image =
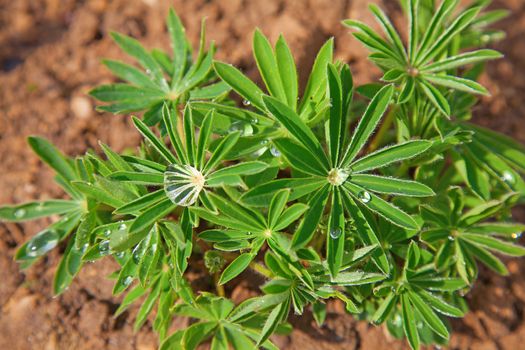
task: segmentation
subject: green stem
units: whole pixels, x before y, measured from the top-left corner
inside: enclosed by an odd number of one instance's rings
[[[271,271],[262,265],[256,262],[251,262],[249,266],[252,270],[262,275],[267,278],[271,278],[272,276],[272,275]]]
[[[396,111],[397,111],[397,106],[390,110],[380,128],[371,142],[369,146],[369,153],[379,148],[386,134],[392,125]]]
[[[214,282],[214,283],[216,287],[217,294],[221,297],[224,297],[225,295],[225,291],[223,285],[219,284],[219,276],[218,272],[217,272],[213,274]]]

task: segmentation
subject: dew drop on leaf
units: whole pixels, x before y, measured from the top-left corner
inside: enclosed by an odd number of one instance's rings
[[[251,102],[249,100],[245,99],[242,101],[242,104],[245,106],[250,106],[251,104]]]
[[[516,233],[514,233],[511,235],[513,239],[517,239],[521,237],[522,235],[522,233],[520,232]]]
[[[450,241],[454,241],[455,240],[454,236],[450,235],[448,237],[449,242]]]
[[[258,119],[257,118],[253,118],[251,121],[251,124],[257,124],[258,123]]]
[[[370,202],[371,200],[371,196],[369,192],[365,191],[362,191],[358,193],[358,197],[361,202],[366,203]]]
[[[42,231],[33,237],[28,243],[26,247],[26,254],[31,257],[37,257],[42,255],[46,253],[55,247],[58,243],[59,239],[59,235],[57,231],[53,229],[47,229]]]
[[[99,253],[102,255],[107,255],[110,253],[109,244],[110,243],[109,240],[105,240],[99,243]]]
[[[512,184],[511,185],[515,183],[515,178],[513,174],[509,171],[504,171],[502,175],[501,179],[508,184]]]
[[[133,277],[131,276],[127,276],[122,280],[122,284],[127,287],[128,286],[132,283],[133,279]]]
[[[276,157],[280,157],[281,156],[281,152],[274,146],[273,145],[270,149],[270,154],[271,152],[272,156]]]
[[[125,223],[123,223],[118,226],[118,230],[123,231],[124,229],[125,231],[127,227]]]
[[[17,209],[14,213],[15,218],[18,218],[19,219],[25,216],[26,214],[26,210],[24,209]]]
[[[329,233],[331,238],[334,239],[336,239],[340,237],[342,232],[341,228],[337,227],[335,228],[331,228]]]
[[[200,171],[189,165],[170,164],[164,174],[164,189],[169,199],[174,203],[180,206],[190,206],[196,202],[200,193],[204,187],[205,179]]]
[[[107,237],[109,237],[111,235],[111,231],[110,229],[106,229],[104,232],[104,236]]]

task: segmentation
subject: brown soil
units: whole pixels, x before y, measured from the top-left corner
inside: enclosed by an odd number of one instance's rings
[[[70,155],[80,154],[90,147],[97,149],[99,139],[118,150],[136,145],[139,139],[128,118],[99,114],[93,110],[94,102],[84,94],[92,87],[111,80],[111,75],[100,63],[101,57],[122,58],[121,54],[108,37],[109,31],[114,30],[135,36],[151,47],[168,47],[163,20],[167,12],[168,2],[153,0],[85,0],[0,0],[0,204],[55,197],[63,195],[52,182],[52,173],[37,160],[24,141],[31,134],[45,135]],[[47,223],[42,221],[22,225],[0,223],[0,349],[156,349],[156,337],[147,324],[139,333],[133,333],[132,325],[135,309],[116,319],[112,315],[120,301],[111,295],[112,282],[105,279],[115,266],[109,260],[86,266],[69,291],[57,298],[52,298],[51,281],[60,253],[56,251],[27,271],[21,272],[13,259],[15,248]],[[369,82],[378,73],[365,61],[366,53],[338,22],[345,17],[374,22],[366,9],[367,0],[307,0],[301,1],[267,0],[263,1],[235,0],[175,1],[175,8],[181,16],[192,41],[196,43],[201,16],[208,16],[209,37],[219,44],[219,58],[232,62],[255,78],[256,74],[250,47],[252,29],[258,26],[273,39],[282,31],[291,45],[302,73],[307,71],[318,48],[330,36],[336,36],[336,56],[351,63],[357,83]],[[507,262],[512,275],[506,278],[483,272],[478,283],[467,299],[472,310],[463,321],[455,321],[451,349],[522,349],[525,339],[525,259]],[[508,32],[508,38],[497,47],[506,54],[506,59],[492,64],[483,80],[494,96],[484,99],[475,114],[475,121],[505,133],[525,144],[525,106],[521,98],[525,92],[525,3],[521,0],[499,0],[495,5],[512,10],[512,16],[499,25]],[[380,328],[356,321],[344,312],[342,305],[332,302],[326,326],[316,328],[310,315],[293,318],[297,329],[288,337],[277,337],[276,342],[284,349],[405,349],[407,344],[392,339]],[[400,14],[393,0],[378,1],[392,13]],[[249,290],[242,283],[232,293],[239,298]],[[517,209],[516,214],[524,222],[525,211]],[[186,321],[175,320],[179,327]]]

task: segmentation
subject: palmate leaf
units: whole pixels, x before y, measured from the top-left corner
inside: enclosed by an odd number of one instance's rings
[[[359,31],[353,35],[372,51],[371,60],[377,64],[385,73],[383,80],[396,83],[400,90],[397,100],[399,104],[409,104],[416,100],[415,93],[425,95],[430,103],[442,114],[449,117],[451,112],[449,104],[437,86],[442,86],[448,89],[463,91],[476,94],[488,94],[486,89],[474,81],[457,76],[454,70],[464,66],[499,58],[500,54],[492,50],[480,50],[469,52],[459,53],[453,42],[453,38],[460,37],[475,20],[481,10],[481,6],[472,6],[464,10],[454,19],[449,19],[458,1],[453,0],[442,0],[438,8],[434,13],[429,23],[419,23],[419,17],[424,17],[425,11],[423,1],[408,0],[405,7],[408,18],[408,40],[405,48],[400,36],[386,15],[375,5],[371,6],[371,10],[383,30],[386,40],[374,32],[370,27],[355,21],[347,20],[342,23]]]
[[[226,84],[214,83],[212,64],[215,49],[213,42],[206,53],[205,22],[203,21],[201,32],[201,37],[198,54],[193,61],[191,57],[191,48],[188,43],[181,21],[171,8],[166,21],[172,45],[172,51],[171,55],[158,49],[148,52],[136,39],[117,33],[112,33],[112,38],[124,52],[134,58],[144,70],[144,72],[130,65],[115,60],[105,60],[104,64],[118,77],[127,83],[103,85],[94,89],[89,93],[96,99],[110,104],[97,107],[100,110],[115,113],[123,113],[144,111],[144,122],[149,125],[158,124],[162,119],[162,107],[165,103],[174,107],[191,99],[205,99],[214,100],[224,98],[230,90]]]

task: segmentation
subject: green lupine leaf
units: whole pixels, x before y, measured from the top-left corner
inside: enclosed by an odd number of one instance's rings
[[[281,34],[275,45],[275,55],[283,88],[286,95],[288,106],[291,106],[295,111],[298,98],[298,78],[294,58],[283,36]]]
[[[259,338],[257,342],[257,346],[265,342],[274,331],[277,327],[280,322],[287,316],[288,312],[288,303],[280,303],[272,310],[267,319],[263,327]]]
[[[292,223],[299,219],[306,211],[309,207],[307,205],[300,203],[296,203],[291,206],[284,211],[279,218],[277,222],[273,228],[276,232],[282,230],[287,227]]]
[[[206,181],[212,182],[216,179],[226,176],[239,175],[250,175],[259,173],[267,169],[268,164],[260,161],[247,161],[249,162],[244,162],[220,169],[210,174]]]
[[[424,53],[426,53],[430,46],[434,44],[438,36],[442,30],[442,25],[443,23],[456,6],[458,2],[457,0],[443,0],[436,11],[433,15],[422,39],[419,48],[416,58],[415,62],[417,64],[422,62],[421,57]]]
[[[328,223],[327,246],[327,262],[332,278],[337,278],[343,259],[343,254],[345,238],[345,220],[341,196],[339,190],[334,190],[332,194],[332,206]]]
[[[413,140],[407,142],[390,146],[384,148],[369,154],[359,159],[350,165],[352,172],[362,172],[383,167],[396,162],[412,158],[426,151],[432,146],[432,142],[424,140]]]
[[[150,77],[138,69],[132,66],[119,61],[111,60],[103,60],[103,64],[107,66],[111,71],[115,75],[123,80],[127,81],[132,84],[140,87],[152,89],[159,89],[158,85],[154,83]]]
[[[56,214],[62,214],[81,209],[81,203],[79,202],[67,200],[48,200],[42,201],[30,202],[12,206],[4,206],[0,207],[0,220],[5,221],[21,222],[24,221],[31,220]]]
[[[272,97],[264,96],[263,100],[269,112],[277,118],[298,141],[302,143],[310,152],[316,156],[326,169],[328,169],[328,160],[318,140],[311,130],[308,128],[295,112],[283,103]]]
[[[408,295],[406,293],[401,295],[401,303],[402,313],[403,329],[411,348],[415,350],[419,349],[420,344],[420,340],[419,335],[417,330],[416,319],[413,309],[412,305],[410,303]]]
[[[443,322],[434,312],[431,307],[427,305],[423,299],[416,293],[412,292],[408,292],[407,294],[412,304],[418,311],[427,325],[435,332],[439,335],[447,339],[449,338],[449,333],[446,327]]]
[[[159,185],[164,183],[164,175],[157,173],[138,172],[126,171],[118,171],[112,173],[109,177],[109,179],[132,183],[136,184],[153,185]]]
[[[466,233],[461,234],[461,238],[473,243],[477,244],[494,251],[499,252],[506,255],[513,256],[525,256],[525,248],[520,246],[497,239],[493,237],[482,235]]]
[[[305,213],[303,221],[293,237],[292,245],[295,249],[303,247],[311,240],[317,226],[324,210],[329,193],[329,189],[328,185],[325,185],[314,194],[308,203],[309,207]]]
[[[44,138],[33,136],[28,137],[28,143],[36,154],[46,163],[65,179],[71,181],[77,179],[75,172],[73,167],[57,148]]]
[[[486,266],[493,270],[495,272],[501,275],[508,275],[508,271],[504,263],[498,258],[494,255],[488,250],[484,248],[480,245],[474,244],[468,244],[464,243],[466,252],[467,251],[474,256]]]
[[[170,9],[167,20],[167,25],[170,36],[173,52],[174,70],[172,78],[175,82],[181,77],[185,69],[186,61],[186,50],[187,50],[185,33],[184,32],[184,28],[179,18],[173,9]]]
[[[343,192],[343,197],[345,209],[349,212],[353,220],[359,234],[360,239],[367,245],[377,245],[380,247],[372,253],[372,261],[378,266],[380,270],[386,274],[390,273],[390,265],[385,253],[380,245],[380,241],[362,210],[351,197],[347,192]]]
[[[327,64],[331,62],[333,57],[333,37],[323,44],[316,57],[301,101],[299,110],[301,111],[301,116],[303,111],[307,111],[311,107],[309,106],[317,92],[324,89],[326,82],[326,70]]]
[[[240,136],[240,132],[234,132],[224,137],[221,141],[208,160],[204,169],[205,173],[212,171],[219,163],[219,162],[223,160],[226,155],[238,141]]]
[[[223,272],[219,280],[219,284],[224,284],[236,277],[246,269],[255,256],[250,253],[244,253],[240,255],[234,260],[230,263]]]
[[[418,64],[431,60],[437,56],[441,51],[452,39],[472,22],[478,14],[481,8],[479,7],[471,7],[459,15],[453,23],[431,44],[427,50],[421,52],[420,58],[417,61]]]
[[[388,18],[381,9],[374,4],[371,4],[369,7],[372,12],[382,27],[389,40],[393,45],[399,56],[405,58],[407,57],[407,55],[400,37],[392,24]]]
[[[162,70],[155,60],[144,48],[137,40],[127,36],[118,33],[112,32],[111,35],[112,37],[122,50],[128,54],[133,57],[150,73],[152,78],[154,82],[164,89],[169,88],[163,74]]]
[[[322,187],[327,183],[326,178],[287,178],[274,180],[255,187],[244,194],[241,198],[242,202],[252,206],[263,207],[269,204],[274,193],[281,189],[289,188],[291,192],[289,200],[294,200],[302,197]]]
[[[135,126],[139,131],[151,144],[163,157],[164,159],[170,163],[175,163],[178,161],[162,141],[156,136],[154,134],[141,120],[135,117],[131,117]]]
[[[263,91],[240,71],[231,65],[216,61],[214,63],[214,68],[218,76],[224,81],[243,98],[248,101],[259,110],[263,111],[266,110],[262,101]]]
[[[149,208],[145,211],[140,214],[133,222],[129,230],[130,234],[136,233],[150,228],[154,222],[164,217],[174,210],[175,206],[168,197],[158,202]]]
[[[290,139],[286,138],[279,138],[272,141],[277,148],[286,158],[289,162],[291,166],[306,173],[321,176],[326,176],[327,172],[324,164],[320,162],[318,157],[306,148]]]
[[[345,154],[343,158],[343,165],[345,166],[351,163],[367,141],[375,129],[379,121],[388,107],[394,92],[393,86],[389,85],[384,87],[377,93],[369,104],[354,133]]]
[[[525,225],[518,223],[497,222],[491,223],[482,223],[472,226],[468,228],[469,233],[486,234],[490,235],[515,236],[519,236],[521,232],[525,231]]]
[[[114,213],[119,214],[135,214],[157,203],[165,198],[165,194],[164,189],[161,189],[156,191],[149,193],[134,200],[125,204],[119,208],[115,209]]]
[[[398,226],[410,229],[418,229],[418,225],[412,217],[400,209],[389,203],[377,196],[356,185],[346,182],[344,186],[349,191],[352,196],[372,211],[377,213],[389,221]]]
[[[484,87],[478,83],[474,81],[449,75],[422,74],[421,77],[426,80],[434,84],[439,85],[466,92],[480,94],[485,95],[489,95],[488,91]]]
[[[503,55],[495,50],[483,49],[482,50],[478,50],[464,53],[454,56],[449,57],[445,59],[432,63],[421,69],[425,72],[439,72],[448,70],[460,67],[465,65],[470,64],[481,62],[489,60],[501,58]]]
[[[439,312],[444,315],[451,317],[463,317],[464,313],[461,309],[446,302],[444,300],[437,296],[422,289],[418,289],[417,294],[421,296],[433,309]]]
[[[448,118],[451,112],[449,103],[440,91],[436,88],[430,84],[425,81],[420,81],[422,82],[418,85],[423,91],[433,105],[444,115]]]
[[[380,305],[372,316],[372,321],[377,324],[381,324],[388,316],[396,304],[398,299],[397,295],[395,293],[391,292],[386,297],[383,301],[381,301]]]
[[[287,102],[287,98],[285,93],[283,87],[276,58],[271,45],[266,37],[259,30],[255,30],[253,38],[253,51],[259,71],[271,95],[283,102]]]
[[[343,140],[344,131],[346,124],[346,110],[343,114],[343,96],[342,85],[339,74],[336,67],[332,64],[328,64],[327,69],[329,97],[330,99],[329,135],[328,140],[332,166],[338,166],[339,154]]]
[[[434,191],[429,187],[421,183],[413,181],[366,174],[356,174],[351,176],[351,182],[352,182],[368,190],[375,192],[390,194],[407,196],[424,197],[435,195]]]
[[[290,189],[284,189],[277,192],[272,199],[268,211],[268,224],[270,228],[273,228],[277,223],[285,207],[289,197],[290,193]]]

